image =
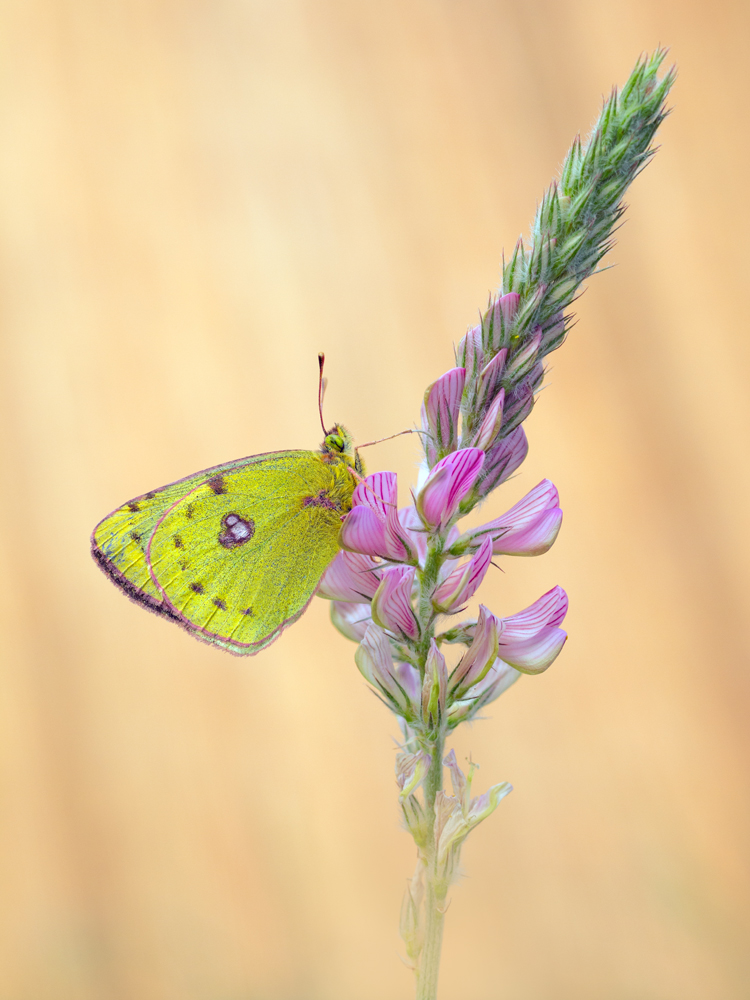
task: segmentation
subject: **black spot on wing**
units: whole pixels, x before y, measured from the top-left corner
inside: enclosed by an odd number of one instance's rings
[[[207,484],[217,496],[227,493],[227,488],[224,476],[219,474],[207,480]]]

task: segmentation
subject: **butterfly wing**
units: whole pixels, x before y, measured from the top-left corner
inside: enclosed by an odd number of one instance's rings
[[[336,554],[341,518],[350,508],[354,482],[343,460],[321,453],[298,451],[261,455],[211,469],[131,502],[105,519],[94,532],[94,554],[111,577],[134,600],[178,622],[197,637],[240,655],[252,655],[271,643],[305,611],[325,569]]]

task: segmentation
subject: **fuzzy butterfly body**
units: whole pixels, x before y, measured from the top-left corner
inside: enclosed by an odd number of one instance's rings
[[[92,536],[92,554],[102,569],[133,601],[185,627],[194,636],[238,655],[253,655],[270,644],[305,611],[325,570],[339,549],[338,538],[342,518],[351,508],[356,479],[364,471],[349,434],[338,425],[327,435],[321,451],[282,451],[254,456],[212,468],[140,496],[114,511],[98,524]]]

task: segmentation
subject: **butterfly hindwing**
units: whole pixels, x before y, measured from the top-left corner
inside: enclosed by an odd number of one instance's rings
[[[341,517],[350,509],[354,482],[343,460],[316,452],[294,451],[259,455],[205,471],[130,502],[104,520],[94,532],[94,554],[107,573],[131,598],[180,623],[196,636],[240,655],[252,655],[269,644],[304,612],[325,569],[336,554]]]

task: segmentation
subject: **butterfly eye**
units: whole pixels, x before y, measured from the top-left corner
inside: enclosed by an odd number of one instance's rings
[[[345,445],[344,439],[340,435],[334,434],[330,434],[326,436],[325,443],[328,448],[334,451],[343,452]]]

